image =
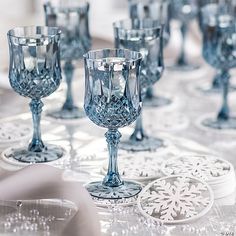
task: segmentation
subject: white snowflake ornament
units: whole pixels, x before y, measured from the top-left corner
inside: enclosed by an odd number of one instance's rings
[[[194,220],[206,214],[211,208],[213,204],[213,195],[212,191],[208,185],[204,182],[195,178],[191,177],[185,177],[178,175],[172,176],[161,178],[152,182],[145,187],[140,194],[137,201],[140,212],[145,216],[154,220],[169,224],[183,223]]]

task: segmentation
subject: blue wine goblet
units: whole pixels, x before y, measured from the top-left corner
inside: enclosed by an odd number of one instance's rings
[[[169,0],[144,0],[146,1],[140,0],[129,0],[129,14],[131,19],[135,19],[136,18],[141,19],[150,18],[154,20],[158,20],[158,21],[163,23],[164,25],[163,38],[164,45],[165,47],[168,43],[170,35],[170,4]],[[147,90],[146,94],[145,99],[143,102],[145,106],[150,107],[159,107],[168,105],[172,102],[170,99],[163,96],[156,96],[153,92],[153,88],[151,85]]]
[[[163,26],[157,20],[147,19],[140,20],[138,19],[131,19],[115,22],[113,25],[114,29],[115,41],[115,46],[118,48],[124,48],[140,52],[143,56],[142,66],[140,78],[141,82],[141,89],[143,98],[145,98],[147,88],[151,86],[155,83],[160,79],[164,69],[163,54],[163,39],[162,35],[163,31]],[[128,140],[122,142],[120,147],[125,150],[138,151],[154,150],[158,148],[163,147],[163,140],[154,137],[150,137],[146,135],[143,129],[141,113],[137,120],[134,132]]]
[[[187,60],[185,51],[186,37],[188,29],[188,26],[190,22],[191,21],[197,17],[199,9],[198,8],[198,1],[196,0],[176,0],[171,2],[171,17],[176,19],[180,21],[181,25],[180,29],[182,37],[181,51],[179,56],[175,65],[169,68],[184,71],[191,71],[195,69],[198,69],[198,65],[190,64]]]
[[[48,113],[49,116],[59,119],[76,119],[84,117],[85,115],[83,110],[74,105],[74,101],[72,91],[72,83],[74,72],[75,67],[73,62],[74,62],[82,58],[83,54],[89,50],[91,46],[91,39],[89,31],[88,21],[89,7],[89,2],[72,0],[70,1],[62,1],[57,5],[51,3],[53,2],[46,2],[44,5],[44,9],[46,20],[46,25],[51,26],[55,26],[60,28],[62,32],[61,39],[61,59],[64,63],[64,68],[63,66],[67,86],[66,99],[62,107],[59,111],[53,111]]]
[[[108,172],[103,181],[89,183],[86,187],[92,196],[101,199],[115,199],[128,198],[137,195],[141,190],[140,184],[134,182],[121,180],[118,170],[117,157],[118,145],[122,134],[117,129],[128,125],[135,121],[140,114],[141,106],[140,81],[139,78],[142,56],[140,53],[132,51],[120,49],[103,49],[105,50],[91,51],[84,55],[85,71],[85,96],[84,107],[86,114],[92,122],[101,127],[108,128],[108,130],[105,135],[108,146],[109,158]]]
[[[207,15],[204,19],[203,26],[203,49],[202,51],[204,59],[213,67],[221,70],[221,76],[222,90],[223,100],[221,108],[218,114],[216,119],[210,118],[203,120],[202,124],[205,126],[216,129],[236,129],[236,118],[230,116],[230,111],[228,103],[228,91],[229,81],[230,77],[229,70],[236,66],[236,21],[235,16],[234,9],[232,4],[225,4],[221,1],[222,2],[213,6],[215,10],[214,12],[212,6],[206,5],[204,9],[208,8]]]
[[[50,95],[59,87],[61,80],[60,53],[59,54],[60,30],[54,27],[45,27],[33,26],[31,27],[20,27],[12,29],[7,33],[8,37],[10,56],[9,78],[11,86],[14,90],[22,96],[31,98],[30,107],[32,114],[34,131],[32,140],[27,148],[13,148],[7,153],[8,157],[12,157],[17,160],[23,162],[35,163],[38,162],[46,162],[56,160],[62,157],[64,153],[64,149],[55,145],[45,145],[41,138],[40,122],[43,103],[41,99]]]
[[[208,19],[209,17],[209,15],[214,14],[217,12],[217,5],[219,2],[219,0],[206,0],[202,1],[199,1],[199,7],[198,22],[201,33],[204,29],[204,24],[205,20],[204,19]],[[211,84],[212,85],[207,88],[203,88],[205,87],[199,88],[205,93],[219,93],[222,91],[221,84],[221,76],[222,72],[221,69],[217,68],[216,67],[216,72],[214,76]],[[229,91],[234,91],[235,89],[235,87],[229,84]],[[206,20],[207,23],[208,20]]]

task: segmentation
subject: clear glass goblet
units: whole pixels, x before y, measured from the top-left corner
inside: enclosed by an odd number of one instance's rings
[[[120,143],[121,134],[118,130],[118,128],[124,127],[130,124],[136,120],[140,113],[141,107],[140,81],[139,79],[142,56],[140,53],[132,51],[120,49],[103,49],[105,50],[91,51],[84,55],[85,71],[85,96],[84,107],[86,114],[92,122],[101,127],[108,128],[108,130],[105,135],[108,144],[109,158],[108,172],[102,182],[101,181],[89,183],[86,187],[90,194],[94,197],[101,199],[111,199],[113,200],[125,198],[129,198],[138,194],[141,190],[141,185],[135,182],[121,180],[118,170],[117,159],[118,144]]]
[[[150,18],[154,20],[158,20],[158,21],[163,23],[164,25],[163,39],[164,45],[165,46],[167,45],[169,40],[170,34],[170,4],[169,0],[129,0],[129,14],[131,19],[139,18],[138,19]],[[147,88],[147,90],[145,100],[143,101],[145,106],[152,107],[159,107],[168,105],[172,102],[169,98],[162,96],[156,96],[153,92],[153,87],[151,86]]]
[[[50,95],[59,87],[61,80],[60,53],[59,54],[60,30],[54,27],[45,27],[33,26],[31,27],[18,27],[11,30],[7,33],[8,38],[10,55],[10,59],[9,78],[11,86],[14,90],[22,96],[31,98],[30,107],[32,114],[34,131],[32,140],[27,148],[11,148],[7,155],[19,161],[32,163],[39,162],[46,162],[56,160],[62,157],[64,153],[64,149],[55,145],[45,145],[41,138],[40,122],[43,103],[41,99]]]
[[[85,1],[69,0],[71,1],[59,1],[59,5],[52,4],[52,2],[46,2],[44,5],[44,9],[46,20],[46,25],[51,26],[56,26],[60,28],[62,32],[61,39],[61,59],[64,63],[63,67],[67,86],[66,99],[62,107],[59,111],[53,111],[48,113],[48,115],[54,118],[61,119],[76,119],[84,117],[85,115],[83,110],[74,105],[74,101],[72,91],[72,83],[74,72],[75,67],[73,63],[74,62],[82,58],[83,54],[89,50],[91,46],[91,39],[89,31],[88,21],[89,7],[89,3]]]
[[[204,0],[199,1],[199,7],[198,22],[201,33],[204,29],[204,18],[208,19],[209,15],[208,13],[212,14],[217,11],[217,3],[220,1],[218,0]],[[221,84],[221,78],[222,70],[218,68],[215,68],[216,72],[212,80],[212,81],[211,85],[207,88],[204,87],[200,88],[204,93],[219,93],[222,91]],[[235,87],[229,84],[229,91],[234,91],[235,89]]]
[[[114,29],[115,41],[115,46],[118,48],[124,48],[136,51],[142,52],[143,58],[140,78],[141,82],[141,88],[143,100],[144,100],[146,94],[147,88],[151,86],[155,83],[160,79],[164,69],[163,54],[163,39],[162,35],[163,31],[163,26],[157,20],[147,19],[141,20],[137,19],[126,20],[115,22],[113,25]],[[141,151],[154,150],[164,146],[163,142],[164,141],[158,138],[152,137],[146,135],[143,129],[142,120],[141,113],[136,122],[135,130],[129,139],[130,140],[122,141],[120,148],[127,150],[136,151]]]
[[[171,69],[175,69],[183,71],[190,71],[198,68],[198,66],[193,64],[190,64],[187,60],[185,51],[186,43],[186,37],[188,29],[188,26],[191,21],[197,17],[198,13],[198,1],[196,0],[176,0],[171,2],[171,17],[176,19],[180,21],[181,25],[180,29],[182,37],[181,51],[176,63],[176,65],[172,66]]]
[[[229,71],[231,68],[236,67],[236,21],[233,4],[233,0],[231,5],[228,0],[226,5],[223,1],[219,1],[219,3],[212,6],[206,5],[205,10],[208,8],[208,11],[205,11],[206,17],[204,17],[203,30],[203,51],[202,49],[203,56],[207,63],[213,67],[221,70],[221,76],[222,90],[223,100],[221,108],[218,114],[216,119],[212,118],[208,118],[203,120],[202,124],[208,127],[218,129],[236,129],[236,118],[230,116],[230,111],[228,103],[228,89],[230,76]]]

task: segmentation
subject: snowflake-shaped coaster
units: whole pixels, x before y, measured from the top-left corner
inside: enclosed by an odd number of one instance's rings
[[[234,168],[232,164],[225,160],[217,157],[206,155],[186,155],[183,156],[171,158],[163,162],[161,169],[164,174],[168,175],[189,174],[190,175],[201,179],[209,183],[216,183],[221,182],[225,180],[234,176]]]
[[[161,169],[164,175],[188,175],[199,178],[207,182],[213,190],[215,199],[218,199],[229,195],[233,193],[236,185],[234,168],[232,164],[225,160],[218,157],[211,156],[207,155],[184,155],[186,156],[175,157],[170,159],[163,162]]]
[[[161,172],[160,168],[163,161],[163,158],[156,155],[155,154],[149,155],[145,152],[141,152],[143,153],[138,153],[134,155],[128,153],[128,154],[121,155],[119,158],[119,172],[123,179],[141,181],[148,181],[156,179],[162,177],[163,175]],[[102,173],[105,174],[107,171],[107,162],[104,162],[102,169]]]
[[[29,125],[22,124],[10,122],[3,122],[1,123],[0,124],[0,146],[3,146],[8,145],[12,143],[21,142],[19,141],[30,139],[31,135],[32,135],[31,128]]]
[[[139,195],[137,202],[140,212],[145,216],[154,220],[169,224],[184,223],[195,220],[204,215],[210,210],[213,204],[213,193],[208,184],[198,179],[191,177],[185,177],[178,175],[173,176],[164,177],[154,181],[147,185],[142,191]]]
[[[234,168],[232,164],[225,160],[217,157],[206,155],[186,155],[184,156],[172,158],[163,162],[161,169],[163,173],[168,176],[171,175],[187,175],[199,178],[203,180],[209,184],[213,191],[215,199],[221,198],[226,196],[234,192],[235,186],[236,185]]]

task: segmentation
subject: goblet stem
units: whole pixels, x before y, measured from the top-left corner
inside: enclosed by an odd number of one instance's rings
[[[32,113],[33,123],[34,132],[33,130],[33,138],[31,142],[28,147],[29,152],[30,151],[37,152],[42,152],[44,148],[45,147],[41,138],[41,134],[40,125],[41,115],[43,104],[43,102],[39,99],[32,99],[29,105]]]
[[[229,72],[224,70],[225,71],[221,71],[221,77],[222,89],[223,101],[222,106],[218,114],[217,119],[220,120],[228,120],[229,118],[229,114],[228,97],[228,91],[229,79],[230,77]]]
[[[146,98],[147,100],[151,100],[152,99],[154,95],[153,94],[153,89],[151,86],[147,88],[145,99]]]
[[[64,72],[66,80],[67,86],[66,100],[64,104],[62,109],[65,110],[72,110],[74,107],[73,99],[72,94],[72,82],[74,71],[74,67],[72,63],[72,61],[66,61],[64,67]]]
[[[220,70],[216,72],[216,74],[213,79],[212,84],[212,88],[219,89],[221,85],[221,70]]]
[[[109,129],[105,134],[106,139],[108,146],[109,156],[109,160],[108,171],[103,181],[103,184],[110,187],[117,187],[123,184],[123,182],[120,178],[118,171],[117,159],[118,145],[120,141],[121,135],[121,133],[116,129]]]
[[[185,51],[186,35],[187,31],[187,23],[183,22],[180,29],[181,31],[182,38],[181,51],[180,55],[177,62],[179,66],[180,65],[185,65],[187,64],[186,60]]]
[[[133,133],[130,137],[130,140],[137,141],[141,141],[145,138],[147,137],[144,132],[143,128],[142,119],[142,111],[136,121],[135,125],[135,129]]]

